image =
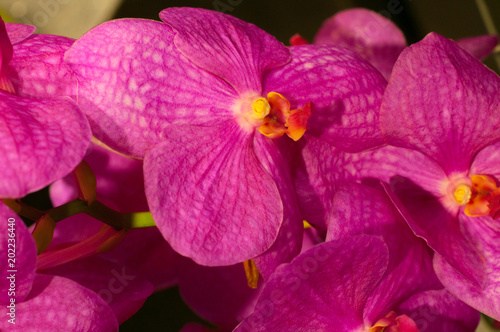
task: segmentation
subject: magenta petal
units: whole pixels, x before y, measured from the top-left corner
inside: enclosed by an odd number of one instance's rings
[[[498,220],[494,220],[488,216],[486,217],[468,217],[462,214],[459,219],[467,238],[472,238],[480,251],[481,259],[485,262],[486,268],[486,279],[484,284],[478,286],[470,282],[454,269],[448,264],[443,256],[436,255],[434,263],[437,275],[448,290],[463,301],[478,310],[500,321],[500,299],[498,295],[500,292],[500,262],[498,258],[500,255],[500,246],[499,242],[500,234],[500,228],[498,224]]]
[[[474,331],[478,325],[480,316],[478,312],[459,300],[444,288],[440,290],[431,290],[416,294],[399,305],[398,311],[409,316],[418,326],[420,332],[431,332],[435,331],[444,332],[467,332]]]
[[[274,91],[280,93],[290,101],[292,108],[301,108],[305,103],[313,101],[314,105],[314,111],[308,121],[306,135],[313,135],[339,148],[350,151],[359,151],[379,145],[383,143],[378,121],[378,116],[382,95],[386,84],[385,80],[375,68],[355,54],[347,50],[328,46],[305,45],[292,47],[292,61],[284,67],[274,70],[266,76],[265,91]]]
[[[126,213],[148,211],[149,209],[144,191],[143,166],[143,161],[127,157],[96,144],[92,143],[84,159],[89,165],[96,176],[97,186],[97,199],[108,206],[120,212]],[[63,179],[54,183],[50,188],[51,199],[55,207],[77,198],[77,190],[72,176],[68,176]]]
[[[208,126],[234,118],[234,114],[231,110],[235,101],[235,90],[221,79],[196,66],[178,52],[173,44],[174,33],[170,27],[160,22],[135,19],[123,19],[109,22],[99,25],[77,40],[67,53],[65,58],[77,75],[79,83],[78,104],[88,117],[95,137],[117,151],[132,156],[143,158],[145,153],[157,144],[162,142],[170,124],[184,124]]]
[[[282,146],[280,150],[275,143],[280,143],[284,140],[270,140],[262,135],[256,135],[254,142],[257,155],[264,167],[270,171],[277,186],[280,193],[280,197],[283,204],[283,221],[276,239],[271,247],[263,254],[254,259],[260,273],[266,281],[269,277],[280,264],[289,262],[299,254],[301,249],[303,236],[303,221],[292,180],[291,171],[289,168],[290,163],[285,155],[281,153],[287,146]]]
[[[432,32],[421,41],[407,48],[401,55],[396,64],[385,93],[381,108],[380,119],[382,130],[389,144],[416,149],[425,154],[440,164],[448,175],[453,171],[462,172],[468,170],[473,157],[480,149],[500,139],[500,79],[496,74],[451,41]]]
[[[77,84],[76,79],[68,66],[62,62],[64,54],[75,40],[66,37],[47,35],[35,35],[21,43],[14,45],[14,55],[9,65],[13,70],[14,74],[10,77],[18,95],[24,97],[42,98],[58,96],[75,96],[77,91]]]
[[[0,91],[0,125],[0,164],[3,174],[3,179],[0,183],[0,197],[18,198],[44,187],[71,172],[82,159],[89,144],[91,135],[87,121],[74,102],[69,99],[34,100],[21,98]]]
[[[253,92],[259,94],[262,88],[261,81],[264,73],[275,67],[282,66],[290,60],[290,52],[281,42],[254,25],[218,12],[195,8],[167,8],[160,13],[160,19],[173,28],[176,34],[174,41],[175,47],[187,58],[201,68],[223,79],[233,86],[238,93]]]
[[[74,281],[98,294],[111,308],[119,323],[122,323],[129,318],[140,309],[147,298],[153,291],[153,286],[136,272],[124,265],[114,263],[98,257],[89,257],[49,269],[43,271],[44,274],[60,276]]]
[[[0,245],[1,251],[4,257],[0,262],[0,302],[2,306],[9,303],[10,298],[15,298],[17,303],[23,301],[31,289],[33,281],[35,277],[36,259],[36,244],[22,219],[18,216],[0,201],[0,217],[2,221],[0,224]],[[11,286],[11,280],[14,284],[14,294],[9,295]],[[8,278],[14,276],[14,278]]]
[[[415,236],[384,192],[367,186],[350,183],[340,188],[335,195],[331,211],[327,240],[337,239],[362,234],[382,236],[389,250],[389,261],[386,274],[369,298],[365,307],[364,317],[367,322],[374,322],[384,316],[393,309],[394,304],[403,300],[415,293],[436,287],[442,287],[433,271],[432,262],[432,252],[423,241]]]
[[[300,255],[290,263],[279,267],[265,286],[252,315],[247,318],[235,331],[278,331],[285,325],[289,331],[327,331],[331,330],[346,331],[359,331],[364,325],[362,315],[365,302],[386,270],[389,253],[383,241],[375,237],[363,235],[325,243],[319,245]]]
[[[12,57],[13,53],[13,49],[12,44],[7,33],[5,25],[3,21],[0,16],[0,75],[5,75],[6,67],[10,61]]]
[[[401,179],[391,187],[385,185],[386,190],[392,200],[416,235],[422,237],[432,249],[441,255],[463,275],[477,286],[483,285],[486,277],[485,265],[480,253],[476,247],[473,239],[462,232],[463,226],[461,226],[457,216],[463,214],[458,212],[453,213],[444,208],[442,203],[439,198],[424,190],[411,181],[405,179]]]
[[[24,40],[30,36],[35,32],[36,28],[35,26],[29,25],[20,24],[12,23],[6,23],[5,26],[7,33],[9,37],[10,41],[13,45],[18,43]]]
[[[248,286],[243,264],[221,267],[205,267],[197,265],[187,261],[180,277],[179,290],[184,301],[199,315],[210,322],[219,326],[225,331],[230,331],[253,311],[255,305],[258,297],[262,290],[262,286],[257,289],[253,289]]]
[[[4,319],[0,320],[0,329],[7,331],[63,331],[84,332],[88,331],[105,332],[118,331],[118,324],[112,311],[102,298],[94,292],[69,279],[56,276],[37,274],[29,297],[23,303],[16,303],[16,325],[7,322],[6,307],[2,306],[1,314]]]
[[[395,62],[402,50],[407,46],[405,38],[402,32],[392,21],[377,13],[363,8],[356,8],[342,11],[333,16],[323,23],[315,38],[314,44],[329,44],[347,48],[359,54],[373,65],[388,79]]]
[[[489,56],[493,52],[495,48],[498,44],[498,36],[492,35],[485,35],[481,36],[460,39],[456,41],[459,46],[477,59],[482,60]]]
[[[166,143],[159,145],[147,154],[144,161],[145,187],[150,208],[159,230],[175,250],[202,265],[229,265],[255,257],[268,249],[275,240],[283,220],[283,206],[277,186],[267,166],[272,163],[262,164],[257,157],[253,145],[253,135],[240,131],[237,123],[230,121],[222,126],[211,128],[188,126],[170,130]]]

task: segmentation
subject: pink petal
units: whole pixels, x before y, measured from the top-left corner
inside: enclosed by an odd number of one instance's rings
[[[263,287],[261,281],[259,289],[252,289],[248,286],[243,266],[241,263],[236,265],[221,267],[205,267],[197,265],[191,262],[186,262],[180,278],[179,289],[182,297],[187,304],[191,308],[204,319],[219,326],[224,330],[230,331],[244,319],[251,314]]]
[[[500,228],[497,220],[494,220],[490,217],[467,217],[461,213],[459,219],[464,230],[465,236],[472,239],[480,252],[481,258],[486,266],[485,276],[485,282],[481,285],[474,284],[468,280],[455,269],[452,266],[451,262],[447,262],[446,258],[441,255],[436,255],[434,261],[436,272],[441,281],[450,292],[466,303],[478,310],[498,320],[500,319],[500,300],[498,296],[500,292],[500,263],[498,259],[500,252],[499,237],[500,239]]]
[[[282,265],[275,272],[266,285],[258,301],[253,314],[240,324],[235,331],[278,331],[285,326],[290,331],[327,331],[331,330],[346,331],[353,331],[360,330],[364,325],[362,314],[365,303],[367,299],[384,273],[387,266],[388,256],[388,251],[382,240],[372,236],[364,235],[321,244],[300,255],[290,263]]]
[[[479,60],[483,60],[489,56],[493,52],[495,48],[498,44],[498,36],[492,35],[485,35],[481,36],[478,36],[460,39],[456,41],[459,46],[473,56]]]
[[[77,74],[79,85],[78,104],[88,117],[95,137],[117,151],[132,156],[143,158],[145,153],[157,144],[163,141],[170,124],[187,124],[209,126],[235,118],[232,109],[235,99],[235,91],[231,86],[219,78],[194,65],[174,47],[174,33],[170,27],[163,23],[136,19],[125,19],[108,22],[98,26],[79,39],[66,54],[66,60]]]
[[[0,156],[0,168],[3,172],[3,179],[0,183],[0,197],[18,198],[44,187],[71,172],[82,159],[89,144],[91,135],[87,120],[73,102],[68,99],[36,100],[24,99],[0,91],[0,125]]]
[[[392,21],[377,13],[363,8],[355,8],[342,11],[325,21],[315,37],[314,44],[329,44],[347,48],[357,53],[373,65],[388,79],[392,70],[393,66],[402,50],[407,46],[405,38],[402,32]]]
[[[462,172],[468,170],[473,157],[482,148],[500,139],[500,85],[500,78],[494,73],[451,41],[432,32],[421,41],[407,48],[401,55],[397,62],[386,90],[381,108],[380,119],[382,130],[389,144],[416,149],[440,164],[447,174],[455,171]]]
[[[22,219],[18,216],[0,201],[0,217],[2,221],[0,224],[0,244],[1,252],[4,257],[0,262],[0,292],[1,290],[0,301],[3,308],[5,304],[9,304],[11,298],[15,298],[16,303],[23,301],[30,291],[35,277],[36,259],[36,244]],[[13,282],[14,287],[10,287]],[[13,295],[8,293],[14,292]]]
[[[97,293],[112,310],[119,323],[122,323],[129,318],[141,308],[147,298],[153,291],[153,285],[144,279],[136,272],[124,265],[114,263],[98,257],[89,257],[46,270],[42,273],[63,277],[76,282],[82,286]]]
[[[399,305],[399,311],[411,317],[418,326],[420,332],[430,332],[434,331],[447,332],[462,332],[475,331],[478,325],[480,317],[479,313],[459,300],[444,288],[440,290],[431,290],[416,294]]]
[[[270,170],[274,163],[259,160],[254,149],[259,149],[254,144],[253,136],[240,131],[237,123],[231,121],[222,126],[211,128],[188,126],[169,131],[166,143],[159,145],[147,154],[144,163],[146,195],[154,218],[159,230],[174,249],[183,255],[190,257],[201,265],[229,265],[255,257],[268,249],[275,240],[283,220],[283,206],[277,186]],[[271,156],[278,151],[268,150],[261,154]]]
[[[314,105],[314,112],[308,121],[306,135],[313,135],[341,149],[354,152],[381,145],[383,141],[378,123],[378,114],[382,96],[386,83],[380,73],[368,63],[355,54],[346,50],[329,46],[303,45],[291,47],[292,55],[292,61],[284,67],[274,70],[266,77],[265,86],[265,91],[274,91],[280,93],[290,101],[292,109],[301,107],[307,102],[313,101]]]
[[[29,25],[20,24],[12,23],[5,23],[6,30],[9,37],[11,43],[14,45],[24,40],[30,36],[35,32],[36,28],[35,26]]]
[[[118,323],[112,311],[102,298],[94,292],[69,279],[56,276],[37,274],[29,297],[23,303],[16,303],[16,325],[11,324],[5,319],[0,320],[0,329],[11,331],[66,331],[83,332],[90,331],[103,332],[118,331]],[[1,316],[6,317],[6,307],[2,305]]]
[[[290,53],[278,40],[252,24],[247,23],[231,16],[212,11],[195,8],[167,8],[160,13],[160,19],[172,27],[176,35],[174,41],[175,47],[188,59],[201,68],[225,80],[239,93],[253,92],[260,93],[262,89],[261,81],[264,74],[273,68],[286,64],[290,58]]]
[[[18,44],[14,45],[14,54],[10,66],[13,72],[10,78],[18,95],[24,97],[42,98],[60,96],[75,96],[77,92],[77,84],[75,76],[67,65],[63,63],[63,58],[64,54],[75,40],[66,37],[47,35],[34,35]]]

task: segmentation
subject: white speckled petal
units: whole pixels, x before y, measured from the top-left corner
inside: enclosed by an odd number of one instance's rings
[[[0,167],[3,176],[0,182],[0,197],[11,198],[18,198],[42,188],[63,177],[74,169],[82,159],[89,144],[91,135],[87,120],[73,101],[68,98],[39,100],[22,98],[0,91]]]
[[[167,8],[160,13],[160,18],[177,32],[174,41],[175,45],[180,52],[198,66],[224,79],[240,93],[245,93],[249,91],[260,93],[262,88],[261,83],[264,73],[275,67],[286,64],[290,59],[290,53],[284,45],[276,39],[254,25],[240,20],[232,16],[213,11],[196,8]]]
[[[22,302],[31,289],[35,275],[36,261],[36,245],[31,234],[28,230],[22,219],[0,201],[0,217],[2,222],[0,224],[0,251],[4,257],[0,262],[0,303],[2,308],[9,304],[10,298],[15,298],[16,302]],[[9,292],[11,285],[12,280],[15,288]],[[13,273],[15,277],[14,280],[8,279]],[[15,297],[13,294],[9,295],[11,291],[15,291]],[[10,221],[14,221],[10,226]],[[13,228],[13,231],[8,231]]]
[[[185,124],[210,126],[234,117],[232,109],[236,96],[235,90],[220,78],[198,67],[179,53],[174,45],[174,33],[168,25],[160,22],[136,19],[123,19],[108,22],[96,27],[76,41],[66,54],[66,60],[77,73],[79,83],[78,104],[88,117],[94,134],[98,139],[119,152],[141,158],[154,146],[164,140],[171,124]]]
[[[432,32],[421,41],[407,48],[397,61],[392,75],[384,95],[380,113],[381,128],[389,144],[415,149],[428,156],[439,164],[447,174],[467,171],[475,154],[484,147],[500,140],[500,77],[451,41]]]
[[[263,163],[257,157],[253,141],[253,135],[241,132],[237,123],[230,121],[215,128],[207,128],[192,126],[177,127],[169,132],[165,143],[159,145],[147,154],[144,161],[144,170],[146,194],[151,211],[159,230],[170,244],[173,249],[202,265],[229,265],[244,261],[261,254],[270,247],[275,240],[283,220],[283,206],[277,186],[271,172],[268,168],[271,163]]]
[[[16,303],[16,325],[7,322],[6,306],[1,306],[0,313],[4,319],[0,320],[0,330],[5,331],[47,331],[62,332],[66,331],[79,332],[93,331],[98,332],[113,332],[118,331],[118,323],[111,309],[99,295],[92,291],[71,280],[56,276],[37,274],[33,284],[33,288],[27,299],[21,303]]]
[[[34,35],[27,39],[13,46],[13,57],[9,65],[13,74],[9,76],[18,95],[26,97],[41,98],[60,96],[69,96],[73,97],[76,95],[77,83],[76,79],[68,66],[63,63],[64,54],[75,40],[66,37],[47,35]]]
[[[373,11],[362,8],[355,8],[341,11],[325,21],[315,37],[314,44],[329,44],[350,49],[360,55],[374,66],[388,79],[392,70],[393,66],[402,50],[407,46],[405,38],[401,30],[389,19]]]
[[[375,68],[355,54],[350,51],[332,46],[303,45],[292,47],[292,61],[284,67],[274,70],[267,75],[264,88],[266,92],[274,91],[280,93],[291,102],[291,109],[302,108],[306,102],[312,101],[314,105],[313,115],[308,119],[306,135],[313,135],[339,148],[350,151],[359,151],[382,144],[383,140],[378,123],[378,116],[382,95],[387,82]]]

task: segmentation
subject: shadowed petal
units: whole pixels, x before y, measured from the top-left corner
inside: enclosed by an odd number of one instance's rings
[[[466,51],[477,59],[482,60],[489,56],[493,52],[495,48],[498,44],[498,36],[492,35],[482,35],[484,36],[479,36],[467,38],[460,39],[456,41],[458,45]]]
[[[285,145],[279,146],[280,143],[288,143],[288,139],[270,140],[261,135],[256,135],[254,142],[256,149],[257,156],[266,169],[271,173],[280,193],[280,197],[283,204],[283,222],[281,226],[277,237],[272,246],[263,254],[254,259],[256,265],[262,277],[267,280],[269,277],[280,264],[289,262],[300,253],[303,237],[303,219],[301,215],[291,176],[289,156],[285,156],[286,149],[291,147]]]
[[[208,321],[219,326],[224,330],[230,331],[253,311],[256,302],[259,295],[262,290],[262,286],[257,289],[253,289],[248,286],[244,271],[243,264],[221,267],[204,267],[187,261],[180,277],[179,290],[183,299],[195,312]]]
[[[463,172],[468,169],[474,155],[482,148],[500,139],[500,78],[494,73],[451,41],[432,32],[421,41],[407,48],[401,55],[396,64],[385,93],[381,108],[380,118],[382,130],[389,144],[416,149],[433,159],[449,174],[454,171]]]
[[[82,159],[89,144],[91,135],[87,120],[73,102],[69,99],[33,100],[21,98],[0,91],[0,156],[0,167],[3,173],[3,178],[0,182],[0,197],[18,198],[42,188],[72,171]]]
[[[175,47],[187,58],[201,68],[227,81],[237,92],[242,93],[250,91],[261,93],[261,81],[264,73],[276,67],[286,64],[290,59],[290,52],[276,39],[254,25],[240,20],[234,17],[213,11],[195,8],[167,8],[160,13],[160,19],[173,28],[176,34],[174,41]]]
[[[329,44],[347,48],[357,53],[373,65],[388,79],[392,70],[393,66],[401,51],[407,46],[405,38],[402,32],[392,21],[381,15],[372,11],[361,8],[356,8],[342,11],[325,21],[315,37],[314,44]]]
[[[403,302],[399,307],[400,312],[409,316],[418,326],[420,332],[431,332],[435,331],[444,332],[467,332],[474,331],[478,325],[480,316],[478,312],[461,301],[445,289],[439,290],[431,290],[415,294],[410,298]]]
[[[98,257],[89,257],[49,269],[43,271],[44,274],[59,276],[72,280],[96,293],[109,305],[120,324],[129,318],[141,308],[146,299],[153,291],[153,285],[144,279],[136,272],[126,266],[114,263]]]
[[[88,331],[103,332],[118,331],[118,324],[112,311],[102,298],[94,292],[69,279],[56,276],[37,274],[30,294],[24,302],[16,304],[16,325],[11,324],[5,319],[0,320],[0,329],[11,331],[65,331],[84,332]],[[2,305],[1,317],[8,317],[5,313],[6,307]]]
[[[9,304],[10,298],[15,298],[17,303],[23,301],[30,291],[35,277],[36,259],[36,244],[22,219],[18,216],[0,201],[0,217],[2,222],[0,224],[0,245],[1,251],[4,256],[0,264],[0,302],[4,308],[4,304]],[[13,280],[15,287],[15,296],[8,296],[10,286]],[[14,280],[8,279],[13,273],[15,277]],[[6,321],[5,317],[1,320]]]
[[[389,260],[387,270],[383,278],[369,298],[365,306],[364,319],[368,322],[374,322],[394,309],[394,305],[415,293],[436,287],[443,288],[433,271],[432,262],[432,252],[423,241],[415,236],[387,196],[383,191],[363,185],[350,183],[343,186],[336,192],[330,214],[328,226],[327,241],[361,234],[381,236],[389,249]]]
[[[282,94],[290,101],[292,109],[301,107],[306,103],[312,101],[314,105],[314,112],[308,121],[306,135],[313,135],[339,148],[350,151],[359,151],[379,145],[383,143],[378,123],[378,112],[386,82],[377,70],[357,55],[347,50],[328,46],[303,45],[291,48],[292,54],[292,61],[284,67],[275,70],[266,76],[265,91],[275,91]]]
[[[469,217],[461,213],[459,219],[464,228],[465,236],[474,240],[481,253],[481,257],[486,266],[486,279],[484,284],[480,285],[474,284],[465,278],[447,262],[445,258],[441,255],[436,255],[434,262],[436,272],[441,281],[449,291],[466,303],[489,316],[499,320],[500,316],[500,262],[498,258],[500,254],[500,228],[497,220],[494,220],[490,217]]]
[[[375,237],[363,235],[325,243],[319,245],[302,254],[288,264],[281,265],[266,284],[257,304],[253,314],[240,324],[235,331],[278,331],[285,325],[289,331],[326,331],[330,330],[347,331],[360,331],[364,324],[362,316],[365,302],[386,270],[388,258],[388,251],[382,240]]]
[[[234,117],[232,109],[235,99],[236,93],[232,87],[220,78],[196,66],[181,54],[174,45],[174,33],[170,27],[160,22],[136,19],[122,19],[108,22],[94,28],[74,43],[67,53],[65,59],[76,73],[79,83],[78,104],[88,117],[95,137],[117,151],[129,155],[142,158],[147,151],[164,140],[170,124],[184,124],[210,126]]]
[[[154,218],[160,231],[175,250],[202,265],[229,265],[255,257],[268,249],[275,240],[283,220],[283,206],[277,186],[269,168],[273,164],[260,162],[253,149],[253,135],[249,135],[239,130],[238,124],[231,121],[222,126],[210,128],[187,126],[169,132],[167,142],[159,145],[147,154],[144,163],[144,168],[146,195]],[[276,152],[271,150],[264,153],[271,155]]]

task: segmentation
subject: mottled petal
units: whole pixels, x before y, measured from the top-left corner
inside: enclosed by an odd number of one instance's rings
[[[359,151],[379,145],[383,143],[378,123],[378,114],[382,96],[386,83],[380,73],[367,62],[348,50],[327,46],[304,45],[291,47],[292,55],[292,61],[284,67],[272,71],[266,78],[264,89],[268,92],[275,91],[286,97],[291,102],[291,109],[300,108],[306,103],[312,101],[314,105],[314,111],[307,123],[308,128],[305,135],[312,135],[342,149],[350,151]]]
[[[362,330],[363,324],[362,314],[366,300],[386,270],[388,258],[388,251],[382,240],[375,237],[363,235],[325,243],[319,245],[302,254],[288,264],[281,265],[276,271],[265,286],[254,311],[235,331],[278,331],[285,326],[291,331],[327,331],[331,330],[346,331],[353,331]]]
[[[91,257],[75,261],[50,269],[44,270],[44,274],[59,276],[72,280],[94,292],[101,297],[112,310],[119,323],[122,323],[130,317],[141,308],[146,299],[153,291],[153,285],[144,279],[136,272],[130,268],[124,265],[114,263],[98,257]]]
[[[498,44],[498,36],[492,35],[485,35],[481,36],[460,39],[456,41],[459,46],[477,59],[482,60],[486,58],[493,52],[495,48]]]
[[[477,154],[470,168],[469,175],[487,175],[495,177],[497,181],[500,180],[500,142],[497,142],[486,147]]]
[[[190,257],[201,265],[229,265],[255,257],[268,249],[275,240],[283,220],[283,204],[280,198],[280,194],[269,169],[270,163],[261,163],[253,150],[253,136],[239,130],[238,124],[231,121],[216,128],[208,128],[189,126],[169,130],[167,142],[159,145],[147,154],[144,163],[145,184],[146,194],[153,216],[160,231],[174,249],[183,255]],[[269,150],[269,156],[278,151]]]
[[[6,30],[9,37],[10,41],[13,45],[18,43],[24,40],[30,36],[35,32],[36,28],[35,26],[29,25],[20,24],[12,23],[5,23]]]
[[[102,298],[94,292],[69,279],[56,276],[37,274],[29,297],[23,303],[16,303],[16,325],[10,324],[6,318],[6,306],[2,306],[0,313],[4,319],[0,320],[0,329],[8,331],[45,331],[64,332],[68,331],[81,332],[93,331],[98,332],[105,332],[118,331],[118,323],[112,311]]]
[[[0,184],[0,197],[18,198],[44,187],[69,173],[81,161],[90,142],[91,133],[86,119],[74,103],[70,99],[33,100],[21,98],[0,91],[0,156],[0,167],[3,173],[3,178]]]
[[[19,217],[0,201],[0,246],[3,257],[0,262],[0,302],[2,305],[9,304],[10,298],[15,298],[17,303],[23,301],[31,289],[33,281],[35,277],[36,259],[36,246],[32,236],[21,218]],[[14,281],[15,287],[15,296],[8,296],[11,281]],[[7,279],[14,274],[14,279]]]
[[[258,297],[262,290],[262,286],[257,289],[253,289],[248,286],[243,264],[221,267],[205,267],[197,265],[191,262],[186,262],[180,278],[179,289],[181,295],[185,302],[199,315],[206,320],[219,326],[224,330],[230,331],[253,311],[255,305]]]
[[[478,286],[465,278],[450,265],[442,255],[436,255],[434,263],[437,274],[441,281],[449,291],[466,303],[489,316],[499,320],[500,318],[500,262],[498,258],[500,254],[500,227],[497,220],[494,220],[490,217],[467,217],[462,212],[459,219],[464,229],[465,236],[473,239],[480,251],[481,259],[485,262],[486,268],[486,279],[484,284]]]
[[[500,139],[500,78],[494,73],[451,41],[432,32],[421,41],[407,48],[401,55],[397,62],[384,95],[380,113],[381,128],[389,144],[416,149],[436,161],[449,174],[454,171],[461,172],[468,170],[473,157],[482,148]]]
[[[10,77],[12,81],[17,94],[20,96],[36,98],[42,98],[58,96],[69,96],[74,97],[77,92],[77,83],[76,79],[68,66],[63,63],[64,54],[75,40],[66,37],[49,35],[33,35],[28,39],[18,44],[14,45],[14,54],[10,66],[12,73]]]
[[[426,191],[410,180],[400,178],[393,186],[386,185],[386,190],[392,200],[416,235],[422,237],[433,250],[441,255],[455,268],[460,271],[460,273],[479,287],[485,283],[486,274],[484,260],[476,247],[473,239],[463,233],[463,227],[456,217],[464,212],[456,211],[454,212],[447,210],[444,206],[442,199]]]
[[[443,332],[467,332],[474,331],[478,325],[480,317],[479,312],[473,309],[458,299],[445,289],[439,290],[431,290],[415,294],[400,305],[398,311],[407,315],[417,324],[420,332],[432,332],[436,331]]]
[[[359,54],[373,65],[388,79],[393,67],[393,66],[402,50],[407,46],[405,38],[401,30],[389,19],[375,12],[361,8],[355,8],[342,11],[325,21],[315,37],[314,44],[329,44],[347,48]]]
[[[290,59],[290,53],[284,45],[276,39],[254,25],[240,20],[234,17],[213,11],[196,8],[167,8],[160,13],[160,19],[173,28],[176,34],[174,41],[175,47],[187,58],[201,68],[225,80],[239,93],[245,93],[249,91],[260,93],[262,89],[261,83],[264,73],[276,67],[286,64]]]
[[[170,27],[160,22],[135,19],[126,19],[107,22],[98,26],[76,41],[67,53],[65,58],[77,75],[79,83],[78,104],[88,117],[95,137],[117,151],[129,155],[142,158],[152,147],[164,140],[170,124],[185,124],[209,126],[234,118],[233,108],[236,93],[232,87],[220,78],[196,66],[179,52],[174,45],[174,33]]]
[[[364,320],[370,322],[375,322],[393,309],[394,305],[414,294],[437,286],[442,287],[433,271],[432,262],[432,252],[423,241],[415,236],[384,192],[364,185],[348,184],[341,187],[337,192],[333,200],[328,226],[327,241],[362,234],[381,236],[389,249],[389,261],[386,273],[383,278],[367,301],[364,313]]]
[[[272,246],[263,254],[254,259],[256,265],[262,277],[267,280],[269,277],[280,264],[289,262],[300,253],[303,236],[303,219],[299,209],[299,206],[292,180],[288,157],[281,152],[290,147],[286,145],[277,148],[276,143],[286,143],[286,140],[270,140],[261,135],[256,135],[254,142],[257,156],[266,169],[271,173],[280,193],[280,197],[283,204],[283,222],[281,226],[277,237]]]

